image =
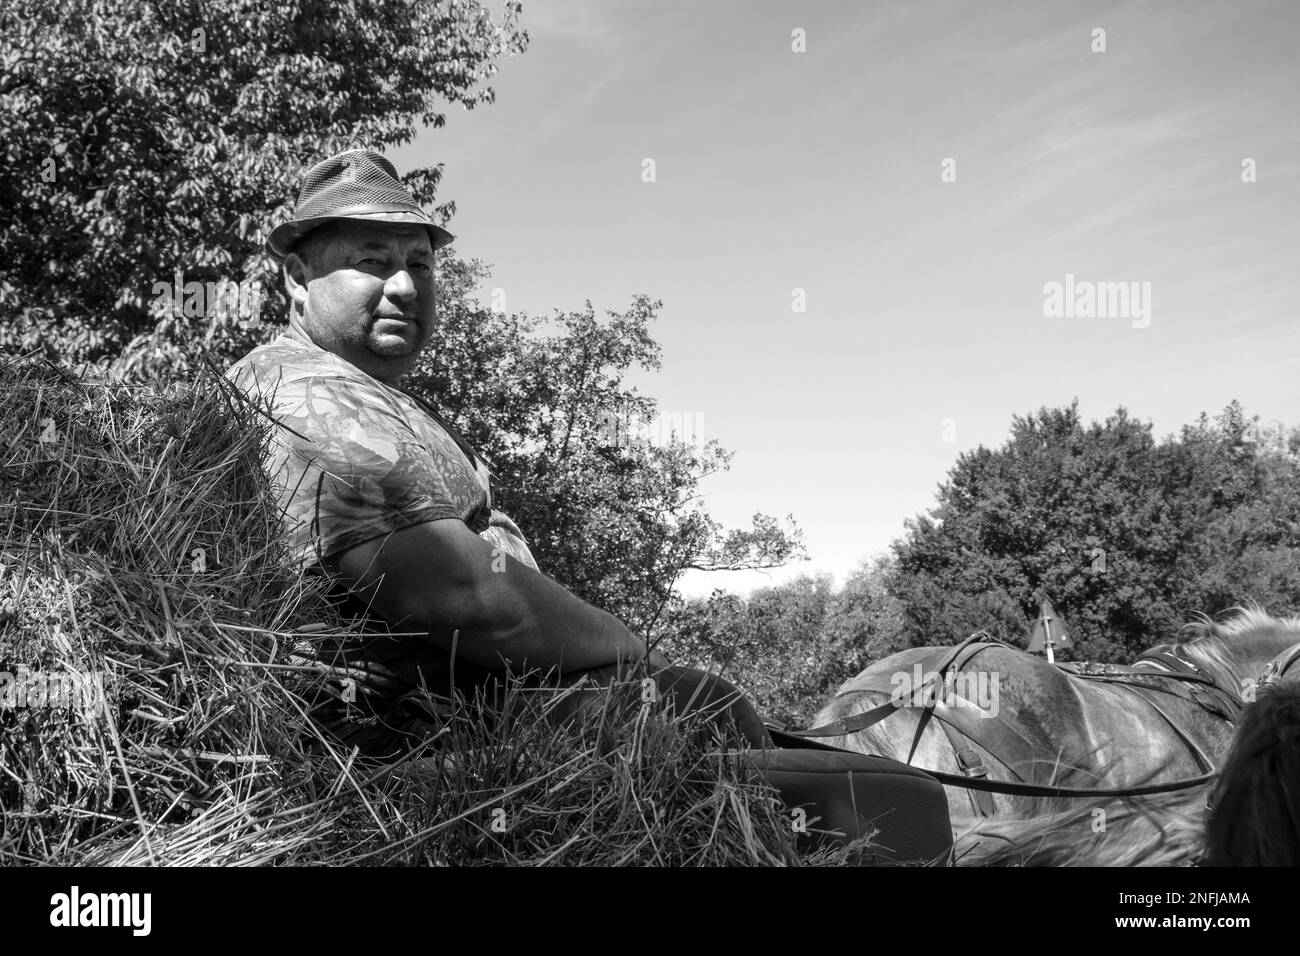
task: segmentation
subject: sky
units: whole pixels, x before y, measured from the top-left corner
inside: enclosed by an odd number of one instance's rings
[[[521,22],[532,38],[525,54],[501,61],[492,105],[448,108],[446,125],[389,154],[400,169],[444,163],[439,201],[455,200],[456,254],[492,265],[481,301],[502,289],[509,311],[626,310],[638,293],[663,302],[653,333],[664,349],[662,369],[630,378],[640,391],[734,453],[732,468],[701,485],[710,514],[728,526],[747,526],[754,512],[795,517],[811,559],[769,572],[688,573],[680,590],[693,596],[721,586],[741,593],[806,572],[844,576],[904,533],[904,521],[935,506],[937,490],[961,452],[1006,441],[1013,416],[1077,401],[1085,420],[1103,419],[1121,405],[1165,436],[1236,399],[1264,421],[1300,426],[1300,4],[1289,2],[777,2],[773,0],[525,0]],[[1089,283],[1124,283],[1131,300],[1076,301]],[[1052,309],[1049,284],[1070,282],[1071,309]]]

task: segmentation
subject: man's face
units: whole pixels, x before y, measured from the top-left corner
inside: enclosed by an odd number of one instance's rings
[[[413,365],[432,334],[435,317],[434,255],[428,231],[423,226],[339,220],[327,228],[324,240],[314,245],[315,254],[296,255],[286,262],[289,292],[301,312],[301,329],[317,344],[380,380],[394,385]]]

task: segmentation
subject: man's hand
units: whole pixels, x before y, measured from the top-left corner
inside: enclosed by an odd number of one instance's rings
[[[510,557],[504,567],[490,545],[457,519],[444,519],[415,525],[351,548],[333,564],[355,593],[395,628],[429,631],[432,642],[450,651],[452,634],[459,629],[458,652],[474,662],[493,667],[557,669],[565,673],[645,658],[645,646],[617,618],[582,601],[553,580]],[[653,651],[649,660],[654,667],[667,666],[667,658]]]

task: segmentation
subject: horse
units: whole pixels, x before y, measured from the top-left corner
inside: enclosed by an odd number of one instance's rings
[[[1204,620],[1186,626],[1176,641],[1150,649],[1133,665],[1052,664],[1009,645],[972,639],[955,648],[927,647],[907,649],[875,663],[847,682],[812,721],[821,742],[843,749],[891,757],[924,769],[961,777],[1080,790],[1129,788],[1206,777],[1214,772],[1232,740],[1233,725],[1243,705],[1242,691],[1251,687],[1268,662],[1300,641],[1300,618],[1275,618],[1255,607],[1237,608],[1225,622]],[[1053,805],[1048,796],[991,794],[947,786],[950,817],[1031,817]],[[872,721],[859,729],[853,718]]]
[[[1215,785],[1140,800],[1094,800],[1024,819],[953,819],[958,834],[953,853],[958,866],[1061,865],[1144,866],[1202,865],[1215,866],[1300,866],[1300,666],[1290,673],[1283,666],[1261,681],[1256,700],[1246,707]],[[1299,644],[1289,650],[1287,664],[1300,659]]]

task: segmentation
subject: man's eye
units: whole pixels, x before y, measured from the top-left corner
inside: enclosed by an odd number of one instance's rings
[[[428,273],[432,272],[431,266],[427,263],[422,262],[412,263],[412,268]]]

